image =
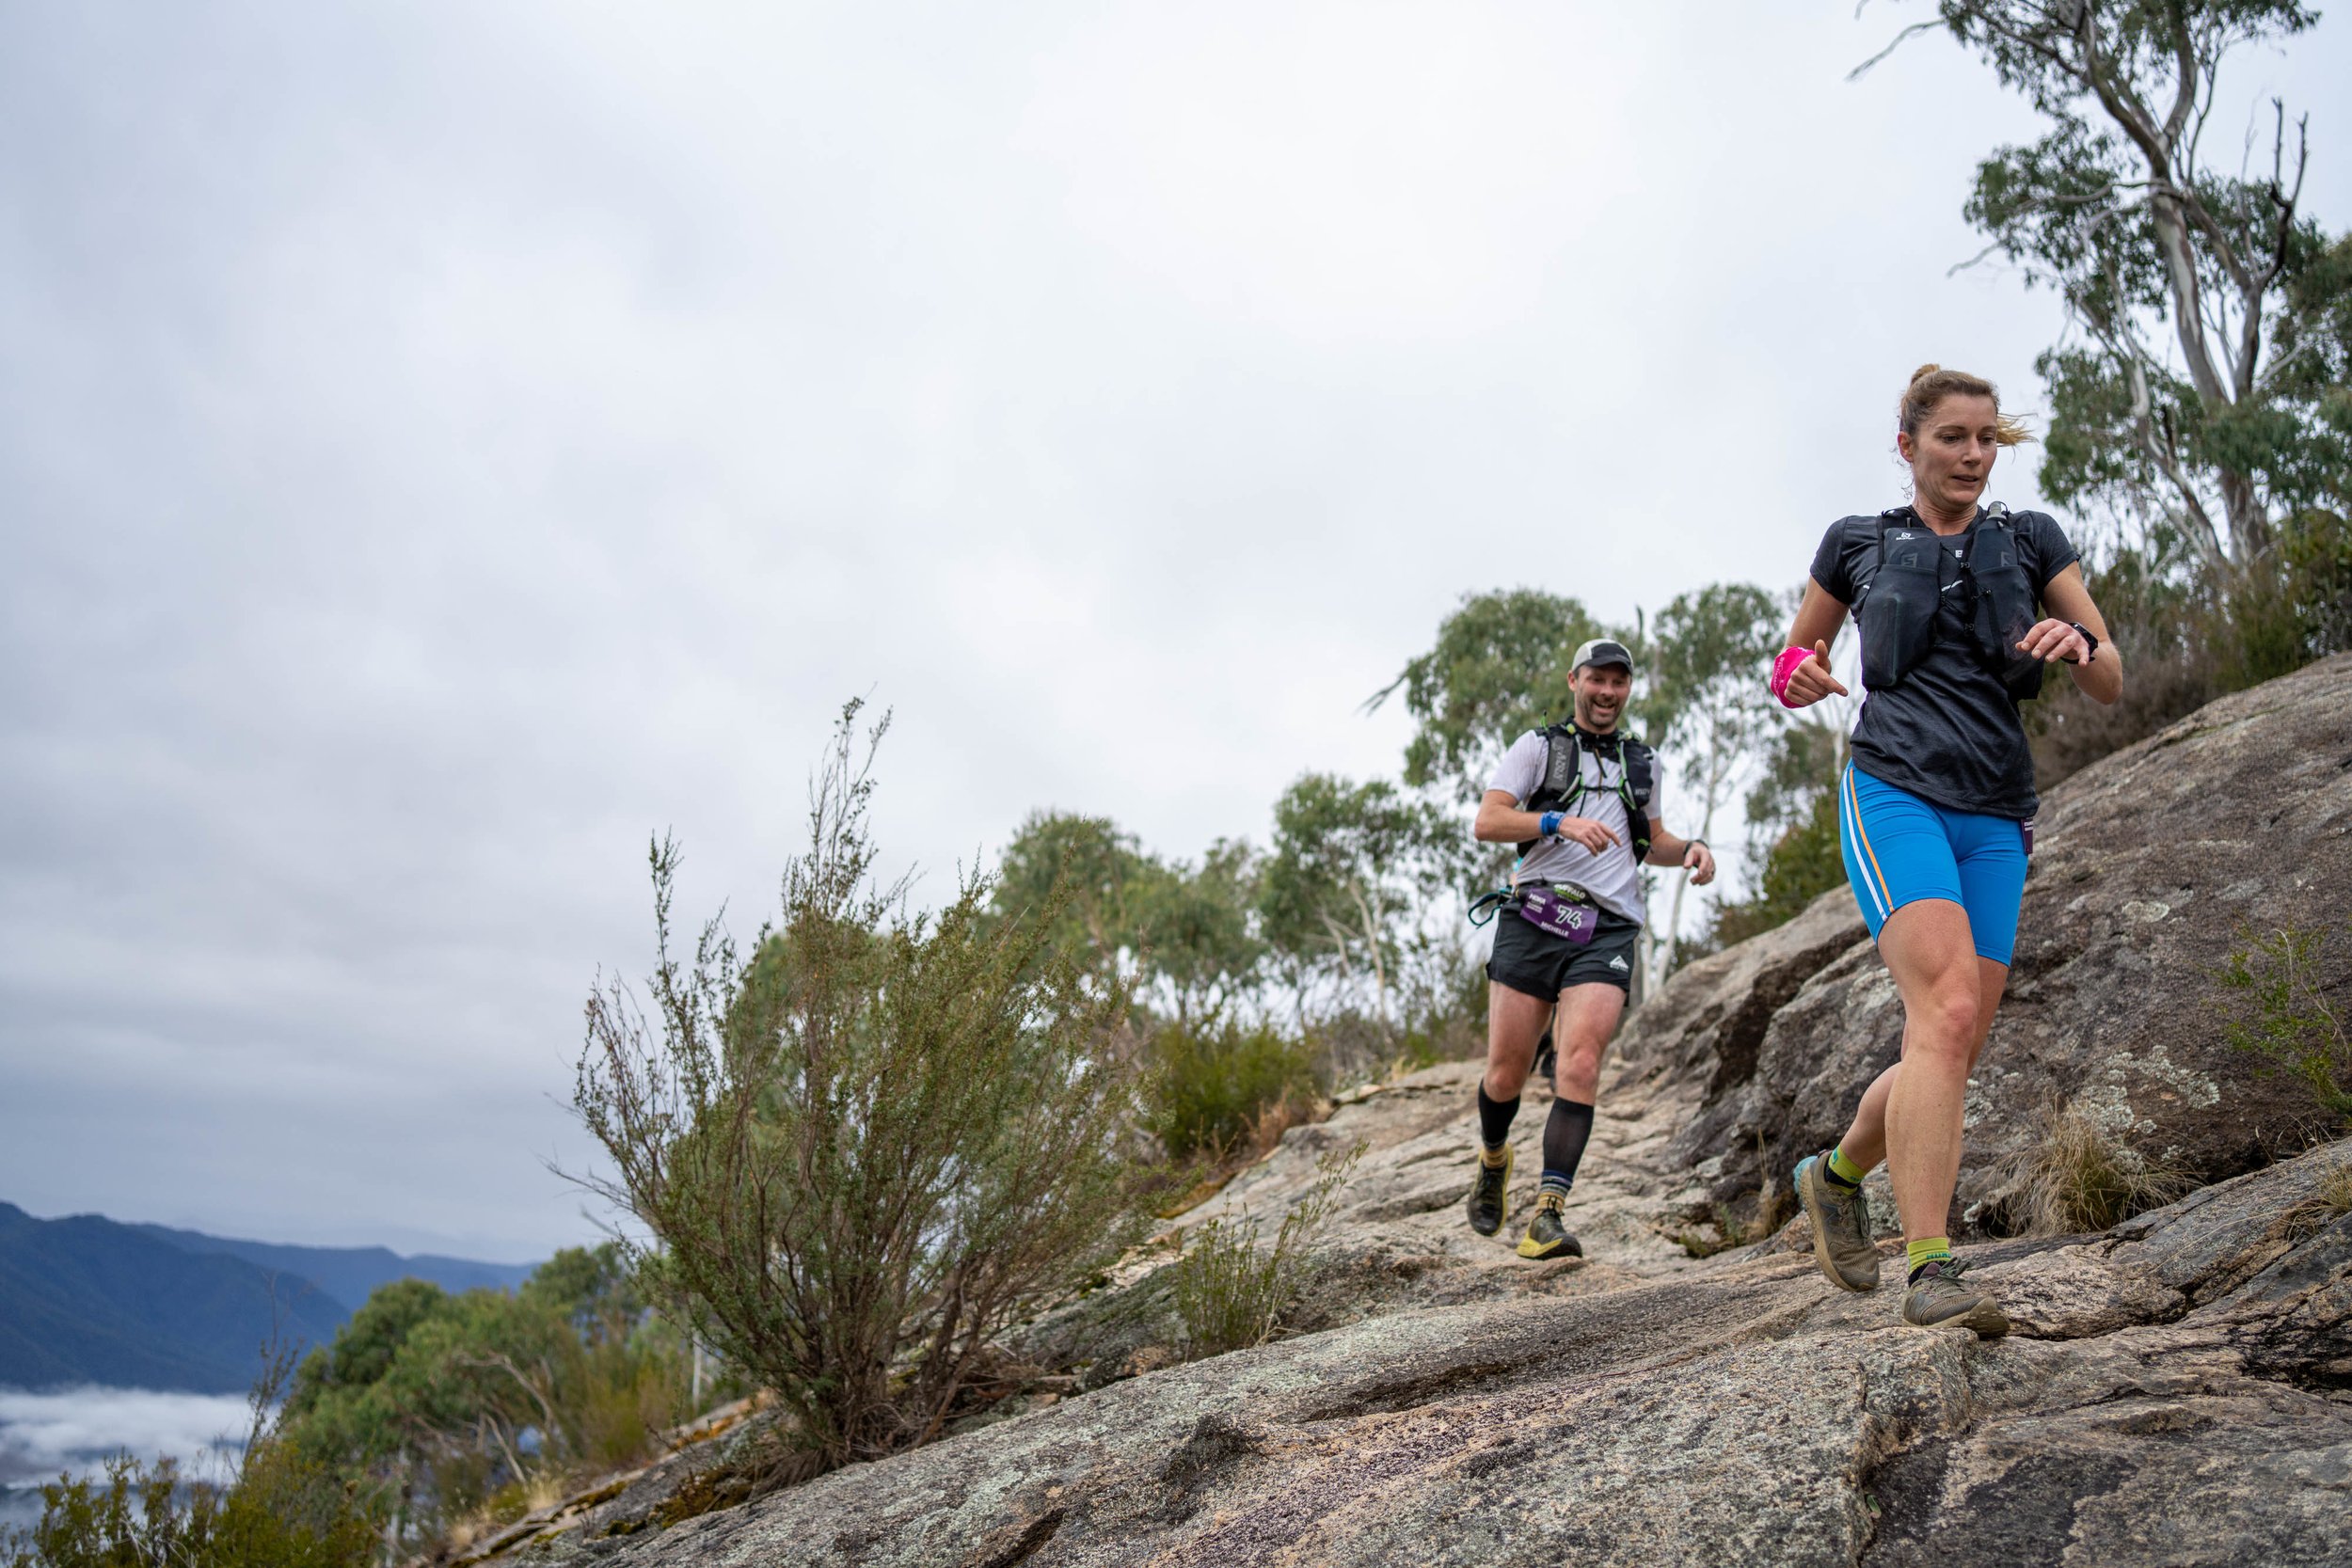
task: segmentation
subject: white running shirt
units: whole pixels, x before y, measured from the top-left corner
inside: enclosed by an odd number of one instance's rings
[[[1624,803],[1616,792],[1623,774],[1623,760],[1606,761],[1580,747],[1579,763],[1588,789],[1565,814],[1596,819],[1619,837],[1597,856],[1571,840],[1540,841],[1524,858],[1519,867],[1521,877],[1582,887],[1604,909],[1640,924],[1646,918],[1637,866],[1627,839]],[[1486,787],[1508,793],[1520,807],[1542,784],[1547,748],[1543,734],[1530,731],[1511,745]],[[1653,753],[1650,816],[1654,820],[1662,816],[1664,768]]]

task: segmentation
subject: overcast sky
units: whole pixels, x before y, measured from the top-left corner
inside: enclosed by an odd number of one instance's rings
[[[1041,805],[1110,814],[1164,853],[1265,832],[1271,800],[1303,768],[1392,772],[1404,718],[1359,713],[1466,592],[1527,583],[1622,617],[1714,579],[1794,584],[1828,520],[1899,499],[1888,434],[1893,395],[1925,358],[1988,373],[2029,410],[2058,309],[1995,268],[1947,276],[1978,244],[1959,215],[1976,159],[2036,125],[1979,64],[1934,38],[1845,83],[1917,6],[1319,5],[0,5],[0,1198],[262,1237],[528,1258],[594,1232],[545,1160],[587,1155],[564,1106],[592,976],[647,966],[646,835],[672,827],[688,848],[681,905],[757,922],[802,830],[806,771],[845,696],[896,708],[877,819],[887,847],[945,882]],[[2311,212],[2352,222],[2352,29],[2332,18],[2289,55],[2243,57],[2230,112],[2275,88],[2313,113]],[[2029,458],[1994,494],[2033,501]]]

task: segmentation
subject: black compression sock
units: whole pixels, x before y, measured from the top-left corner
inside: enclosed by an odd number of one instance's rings
[[[1587,1145],[1596,1115],[1594,1106],[1560,1099],[1553,1100],[1543,1136],[1543,1172],[1546,1181],[1557,1179],[1565,1185],[1572,1182]]]
[[[1477,1086],[1477,1102],[1480,1117],[1482,1141],[1488,1149],[1499,1148],[1506,1140],[1513,1121],[1519,1108],[1520,1100],[1517,1097],[1508,1101],[1498,1101],[1488,1097],[1482,1079]]]

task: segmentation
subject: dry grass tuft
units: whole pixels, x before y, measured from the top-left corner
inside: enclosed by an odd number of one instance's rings
[[[2319,1202],[2331,1216],[2340,1216],[2352,1212],[2352,1157],[2335,1163],[2323,1177],[2316,1195]]]
[[[2029,1232],[2058,1235],[2106,1230],[2138,1213],[2174,1202],[2199,1184],[2187,1171],[2146,1157],[2114,1139],[2078,1108],[2069,1104],[2045,1116],[2042,1139],[2027,1157],[2023,1174],[2022,1207]]]

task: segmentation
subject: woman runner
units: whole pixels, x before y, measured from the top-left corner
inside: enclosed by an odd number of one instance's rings
[[[1946,1233],[1961,1157],[1964,1091],[2009,974],[2036,807],[2032,762],[2017,705],[2039,689],[2047,664],[2064,662],[2074,684],[2103,705],[2121,696],[2122,673],[2067,535],[2049,515],[1979,507],[1997,451],[2029,438],[2020,423],[2002,416],[1993,384],[1930,364],[1915,373],[1899,403],[1898,448],[1915,481],[1911,505],[1833,524],[1820,545],[1772,688],[1787,706],[1803,707],[1845,689],[1829,669],[1829,648],[1851,609],[1862,632],[1864,699],[1839,789],[1843,859],[1859,906],[1905,1006],[1901,1057],[1867,1085],[1849,1130],[1833,1148],[1802,1161],[1793,1174],[1821,1270],[1842,1289],[1872,1291],[1880,1274],[1859,1183],[1884,1158],[1903,1227],[1909,1269],[1900,1319],[1914,1326],[1963,1323],[1985,1336],[2006,1333],[2009,1322],[1988,1294],[1964,1283]]]

